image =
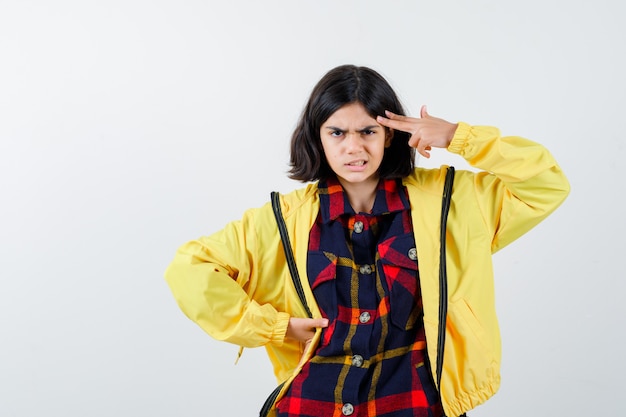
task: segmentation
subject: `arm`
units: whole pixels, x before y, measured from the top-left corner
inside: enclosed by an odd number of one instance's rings
[[[287,313],[277,311],[270,303],[260,304],[251,297],[258,285],[258,278],[252,273],[257,256],[257,238],[254,229],[254,211],[247,211],[242,220],[228,224],[224,229],[208,237],[204,237],[187,243],[178,249],[173,261],[165,271],[165,278],[179,306],[188,317],[215,339],[226,341],[246,347],[256,347],[270,343],[282,346],[286,333],[289,317]],[[276,291],[280,291],[281,282],[277,279],[272,284]]]
[[[509,244],[543,220],[561,204],[570,192],[569,184],[561,169],[547,149],[541,145],[524,138],[513,136],[501,137],[498,129],[492,127],[474,126],[460,123],[447,149],[462,156],[473,166],[484,171],[473,175],[474,194],[484,219],[492,234],[492,251],[495,252]]]
[[[388,113],[386,118],[379,116],[377,120],[385,126],[411,133],[409,144],[417,149],[420,154],[426,157],[430,156],[428,152],[432,147],[445,148],[464,157],[471,165],[484,171],[476,174],[464,173],[472,176],[471,193],[475,198],[492,238],[492,252],[496,251],[510,243],[540,222],[559,206],[569,193],[569,183],[554,159],[543,146],[520,137],[501,137],[498,129],[490,127],[470,126],[464,123],[454,124],[427,114],[426,108],[422,107],[420,119]],[[462,185],[455,182],[455,190]]]

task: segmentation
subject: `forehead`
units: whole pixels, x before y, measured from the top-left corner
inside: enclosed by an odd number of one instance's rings
[[[337,110],[324,122],[322,126],[347,127],[369,125],[378,125],[375,119],[370,115],[362,104],[358,102],[355,102],[344,105]]]

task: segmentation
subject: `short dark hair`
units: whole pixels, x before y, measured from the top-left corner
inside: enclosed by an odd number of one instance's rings
[[[342,106],[353,103],[361,103],[372,118],[384,114],[385,109],[404,116],[405,112],[395,92],[386,80],[378,73],[370,68],[351,65],[341,65],[326,73],[314,88],[291,137],[289,178],[305,182],[329,178],[335,176],[325,157],[320,136],[320,128],[329,117]],[[416,150],[408,145],[409,133],[395,130],[390,146],[385,150],[379,171],[380,178],[399,178],[408,176],[413,170]]]

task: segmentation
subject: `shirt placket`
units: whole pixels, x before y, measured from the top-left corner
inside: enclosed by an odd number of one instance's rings
[[[363,384],[363,380],[367,375],[367,362],[376,353],[371,351],[375,320],[378,301],[376,293],[376,270],[374,266],[375,256],[375,238],[372,226],[373,216],[358,214],[353,217],[353,222],[348,239],[352,250],[356,279],[350,279],[350,291],[351,297],[348,306],[353,310],[355,319],[353,323],[354,329],[353,337],[349,342],[350,349],[346,352],[348,356],[347,361],[350,367],[346,378],[342,395],[343,399],[342,414],[347,416],[356,413]]]

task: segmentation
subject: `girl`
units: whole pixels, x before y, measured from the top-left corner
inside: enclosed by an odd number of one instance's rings
[[[310,183],[304,188],[280,197],[280,203],[305,296],[313,318],[308,318],[291,279],[271,205],[247,211],[241,220],[228,224],[222,231],[182,245],[166,272],[166,279],[182,311],[214,338],[247,347],[265,346],[281,388],[269,403],[272,414],[280,417],[355,416],[459,416],[490,398],[500,385],[500,339],[494,305],[492,254],[529,230],[556,209],[569,193],[569,184],[555,161],[543,146],[519,137],[501,137],[497,128],[452,123],[429,115],[424,106],[418,119],[405,116],[401,104],[389,84],[373,69],[346,65],[330,70],[314,88],[291,140],[290,178]],[[439,264],[443,181],[449,168],[427,169],[414,168],[415,150],[426,158],[434,146],[459,154],[480,172],[461,171],[456,173],[445,233],[446,262]],[[439,286],[439,268],[447,266],[447,297]]]

